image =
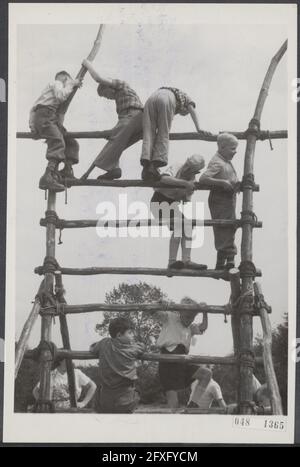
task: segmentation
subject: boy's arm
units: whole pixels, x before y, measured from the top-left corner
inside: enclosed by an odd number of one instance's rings
[[[94,343],[90,346],[89,351],[91,353],[96,356],[100,355],[99,354],[99,349],[100,351],[99,344],[101,343],[97,342],[95,343]]]
[[[227,409],[227,406],[223,398],[219,399],[217,401],[220,408]]]
[[[212,134],[201,129],[200,126],[197,112],[196,111],[193,103],[192,103],[188,105],[188,107],[189,113],[192,119],[196,129],[198,133],[199,133],[205,136],[212,136]]]
[[[188,181],[182,179],[176,178],[166,174],[162,174],[160,181],[165,185],[168,186],[181,186],[192,191],[194,190],[194,182]]]
[[[219,179],[215,178],[218,173],[219,173],[221,168],[217,162],[214,162],[209,164],[206,171],[200,176],[199,181],[199,185],[203,184],[205,185],[209,185],[213,187],[223,188],[226,191],[234,192],[234,188],[232,185],[229,181],[223,179]]]
[[[58,100],[60,103],[65,102],[75,87],[79,87],[80,85],[80,81],[78,80],[73,80],[69,79],[64,85],[59,81],[58,80],[54,82],[53,87],[53,91],[55,96]]]
[[[201,323],[199,324],[194,323],[192,326],[192,335],[200,335],[204,333],[207,329],[208,325],[208,314],[205,312],[203,312],[203,318]],[[200,305],[207,305],[204,303],[200,303]]]
[[[83,66],[87,69],[94,80],[98,83],[108,86],[113,87],[113,81],[112,79],[104,78],[104,77],[99,75],[99,74],[95,69],[91,63],[86,59],[84,59],[82,63],[82,67]]]

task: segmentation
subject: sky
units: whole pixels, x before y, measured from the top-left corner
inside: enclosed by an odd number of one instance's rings
[[[188,93],[195,101],[201,128],[213,132],[228,130],[244,131],[252,117],[259,90],[271,58],[287,37],[286,27],[279,25],[167,25],[121,25],[107,25],[102,43],[94,64],[103,76],[125,80],[137,91],[143,103],[156,88],[164,85],[177,87]],[[287,141],[274,140],[271,152],[268,141],[257,143],[255,159],[255,178],[260,187],[260,193],[254,193],[254,210],[264,227],[253,231],[253,256],[255,264],[264,272],[261,281],[266,300],[273,308],[271,320],[273,327],[280,323],[287,308],[288,201],[287,196]],[[33,103],[57,71],[65,69],[75,76],[93,44],[98,25],[18,25],[17,80],[13,84],[16,88],[17,127],[19,131],[28,131],[28,114]],[[45,229],[38,224],[46,208],[44,193],[38,189],[38,181],[45,169],[45,146],[42,141],[22,140],[17,140],[17,167],[16,171],[17,201],[16,309],[16,339],[30,311],[41,278],[33,273],[34,267],[42,264],[45,253]],[[63,230],[63,245],[57,245],[57,260],[62,267],[112,266],[166,267],[168,259],[168,239],[98,238],[95,229]],[[134,283],[142,281],[161,287],[171,300],[178,302],[185,296],[214,305],[224,305],[229,301],[230,289],[227,282],[201,278],[99,275],[95,276],[65,276],[66,299],[69,304],[104,302],[106,294],[121,282]],[[70,106],[65,122],[65,127],[71,131],[83,130],[88,131],[110,129],[117,123],[114,102],[97,97],[95,81],[87,74],[83,86],[77,93]],[[64,205],[64,194],[57,195],[57,214],[64,219],[97,219],[96,207],[100,201],[118,201],[118,190],[114,188],[74,187],[68,191],[68,204]],[[261,128],[267,130],[286,129],[288,125],[287,104],[287,60],[284,56],[275,74],[262,116]],[[208,331],[198,339],[191,352],[209,355],[226,355],[232,351],[231,323],[224,324],[224,316],[210,316]],[[101,313],[68,316],[72,348],[84,350],[99,337],[94,326],[101,321]],[[216,151],[215,143],[196,141],[171,141],[169,159],[170,163],[182,161],[193,153],[203,154],[207,164]],[[104,145],[105,140],[88,140],[80,139],[80,163],[75,168],[75,175],[80,176],[88,167]],[[140,178],[141,168],[139,162],[141,147],[140,142],[124,152],[120,162],[124,178]],[[192,259],[214,268],[216,254],[214,249],[212,228],[205,228],[204,246],[192,251]],[[127,188],[128,203],[138,200],[148,203],[153,191],[148,188]],[[175,116],[171,132],[186,132],[195,131],[190,117]],[[240,142],[234,162],[238,175],[242,178],[245,142]],[[210,217],[207,202],[208,192],[201,191],[194,194],[193,200],[205,202],[205,219]],[[34,329],[29,343],[31,347],[37,345],[40,337],[39,322]],[[54,327],[53,340],[61,346],[58,319]],[[258,318],[254,318],[254,336],[262,333]],[[237,217],[241,210],[241,195],[238,200]],[[235,239],[240,250],[240,230]]]

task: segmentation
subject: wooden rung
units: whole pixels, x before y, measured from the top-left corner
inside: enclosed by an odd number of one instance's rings
[[[207,409],[195,408],[181,408],[171,409],[167,407],[155,407],[151,406],[149,407],[145,406],[135,409],[134,413],[142,414],[183,414],[181,415],[190,414],[201,414],[205,415],[214,414],[226,415],[228,414],[232,415],[236,412],[233,411],[234,408],[229,407],[229,410],[218,407],[211,407]],[[256,415],[272,415],[271,409],[267,407],[265,408],[258,406],[256,408]],[[230,405],[236,405],[235,403]]]
[[[142,227],[159,226],[168,225],[170,219],[164,219],[160,220],[154,219],[136,219],[118,220],[120,219],[106,221],[102,221],[94,219],[92,220],[87,219],[85,220],[72,220],[58,219],[56,226],[57,229],[67,229],[96,227],[101,228],[109,228],[107,227],[118,228]],[[241,223],[240,220],[214,219],[203,220],[191,219],[192,226],[203,226],[207,227],[212,226],[230,226],[241,227]],[[47,220],[45,217],[40,220],[40,226],[47,226]],[[255,222],[252,227],[262,228],[262,222]]]
[[[217,134],[205,135],[195,132],[186,132],[184,133],[170,133],[169,138],[171,140],[192,140],[217,141]],[[82,131],[68,132],[66,136],[79,139],[108,139],[111,135],[111,130],[104,131]],[[279,139],[287,139],[288,135],[287,130],[267,131],[261,130],[257,138],[258,140]],[[16,136],[19,139],[33,139],[32,133],[28,132],[17,132]],[[247,132],[235,131],[229,131],[229,133],[234,134],[238,139],[242,140],[247,139]]]
[[[126,275],[147,275],[173,277],[177,276],[184,277],[199,277],[219,279],[229,280],[229,275],[228,271],[222,270],[208,269],[204,270],[176,269],[145,268],[125,267],[99,267],[77,268],[65,268],[61,267],[58,271],[65,275],[99,275],[103,274]],[[44,270],[43,265],[39,267],[35,268],[34,272],[41,275],[44,274]],[[256,269],[256,277],[261,277],[261,271]]]
[[[75,314],[104,311],[109,312],[139,312],[141,311],[153,313],[164,310],[173,311],[184,311],[188,310],[203,313],[203,312],[212,314],[231,315],[231,308],[227,306],[205,305],[197,304],[199,305],[175,304],[154,303],[136,304],[119,304],[91,303],[93,304],[71,305],[63,305],[63,314]],[[55,314],[60,315],[59,311]],[[53,315],[53,310],[51,312]]]
[[[158,188],[162,188],[165,190],[177,188],[179,189],[183,189],[182,186],[175,186],[177,185],[167,186],[161,182],[151,183],[147,183],[140,179],[132,179],[110,180],[86,179],[87,180],[75,179],[65,179],[65,183],[67,187],[82,186],[89,186],[116,187],[120,188],[133,187]],[[211,186],[199,184],[195,190],[197,191],[200,190],[211,190]],[[253,191],[259,191],[259,185],[254,184]]]
[[[211,364],[232,365],[236,365],[239,361],[234,357],[205,356],[193,355],[175,355],[177,354],[168,355],[157,353],[145,353],[138,358],[143,361],[160,361],[173,363],[196,364]],[[88,351],[79,351],[73,350],[61,349],[57,351],[57,357],[62,357],[67,359],[80,360],[98,360],[99,357],[94,355]],[[260,356],[255,359],[255,363],[260,365],[263,364],[263,360]],[[25,358],[32,358],[32,351],[30,350],[25,353]]]

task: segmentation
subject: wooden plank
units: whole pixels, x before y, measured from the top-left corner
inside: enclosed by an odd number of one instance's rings
[[[227,306],[207,305],[202,305],[170,304],[166,305],[166,304],[153,303],[147,304],[117,304],[95,303],[90,304],[74,305],[65,305],[63,308],[63,314],[75,314],[104,311],[107,312],[135,312],[142,311],[152,313],[163,310],[174,311],[185,311],[183,310],[195,311],[201,313],[220,314],[222,315],[231,313]],[[51,310],[52,313],[55,310]]]
[[[217,134],[212,134],[212,136],[207,135],[203,135],[196,132],[187,132],[183,133],[179,132],[180,133],[170,133],[170,140],[198,140],[209,141],[213,142],[217,141]],[[67,136],[78,139],[108,139],[111,135],[111,130],[107,130],[103,131],[79,131],[67,132]],[[263,141],[268,139],[269,137],[272,139],[287,139],[288,135],[287,130],[280,130],[276,131],[261,131],[258,139]],[[227,131],[232,134],[233,134],[240,140],[247,140],[247,132],[231,131]],[[32,134],[29,132],[17,132],[15,136],[19,139],[32,139]]]
[[[236,365],[238,362],[235,357],[229,357],[189,355],[168,355],[156,353],[145,353],[138,359],[148,361],[161,361],[173,363],[200,364],[211,364],[232,365]],[[59,350],[57,355],[67,359],[80,360],[98,360],[98,357],[94,355],[88,351],[82,351],[62,349]],[[258,356],[255,360],[256,365],[263,365],[263,359]],[[25,358],[32,358],[32,351],[30,350],[25,353]]]
[[[58,270],[65,275],[99,275],[103,274],[130,275],[151,275],[155,276],[178,277],[199,277],[219,279],[229,280],[229,275],[228,271],[220,271],[213,269],[202,270],[176,269],[145,268],[125,267],[99,267],[77,268],[70,268],[60,267]],[[35,273],[41,274],[41,267],[35,268]],[[261,272],[258,268],[256,271],[256,277],[261,276]]]
[[[102,228],[130,228],[160,226],[169,225],[169,219],[134,219],[118,220],[120,219],[104,221],[95,219],[75,220],[71,220],[59,219],[57,226],[57,229],[64,229],[87,228],[95,227]],[[240,220],[214,219],[201,220],[199,219],[191,219],[192,226],[202,226],[206,227],[215,226],[233,226],[240,227],[241,225]],[[44,218],[40,220],[40,226],[46,226],[48,221]],[[262,222],[256,222],[254,227],[262,228]],[[181,219],[178,226],[182,223]]]

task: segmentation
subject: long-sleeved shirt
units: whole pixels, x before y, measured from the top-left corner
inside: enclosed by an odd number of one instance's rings
[[[66,101],[69,96],[73,90],[74,86],[74,82],[71,80],[66,81],[65,86],[60,80],[55,80],[54,83],[49,83],[44,89],[39,97],[35,102],[33,108],[39,105],[51,107],[56,111],[61,104]]]

